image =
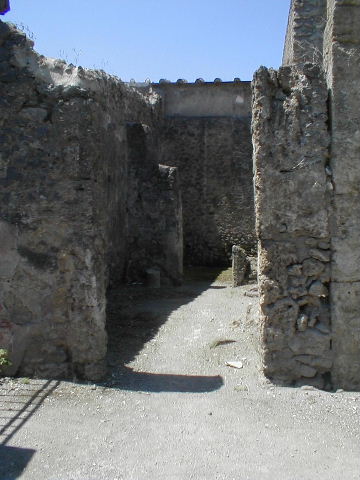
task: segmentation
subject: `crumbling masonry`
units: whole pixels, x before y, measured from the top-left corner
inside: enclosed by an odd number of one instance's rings
[[[106,336],[105,329],[106,290],[110,284],[145,281],[147,274],[156,272],[162,284],[181,284],[183,263],[195,265],[229,265],[233,244],[243,257],[254,254],[258,243],[260,305],[265,374],[276,381],[360,390],[360,162],[360,0],[292,0],[282,68],[277,71],[260,68],[255,75],[251,90],[250,82],[213,82],[140,84],[126,84],[102,72],[88,70],[37,55],[25,35],[12,26],[0,22],[0,181],[1,185],[0,222],[0,348],[8,348],[12,362],[9,374],[98,379],[105,373]],[[4,13],[10,5],[3,0],[0,5]],[[253,161],[255,174],[255,199],[253,192]]]
[[[264,363],[266,375],[279,380],[313,383],[321,387],[331,382],[336,387],[359,390],[360,386],[360,243],[359,186],[360,164],[360,0],[293,0],[291,8],[284,57],[284,66],[277,72],[262,68],[255,75],[253,86],[253,135],[255,171],[257,233],[259,240],[259,279],[264,348]]]

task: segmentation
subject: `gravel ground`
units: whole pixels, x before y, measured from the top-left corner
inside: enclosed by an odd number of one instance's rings
[[[261,373],[258,345],[258,313],[256,287],[250,285],[233,289],[225,280],[210,282],[190,282],[179,288],[146,291],[138,286],[112,292],[108,316],[110,376],[105,382],[98,385],[29,379],[0,379],[0,479],[53,480],[152,480],[158,479],[255,480],[360,479],[360,392],[324,392],[311,387],[291,388],[272,385]]]

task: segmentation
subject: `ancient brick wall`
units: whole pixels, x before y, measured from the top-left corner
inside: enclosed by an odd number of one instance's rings
[[[220,84],[194,84],[176,85],[172,84],[158,87],[163,97],[164,109],[164,121],[160,137],[160,155],[162,163],[178,167],[182,193],[184,228],[184,249],[185,263],[195,265],[230,265],[232,244],[240,245],[250,254],[254,254],[256,249],[252,176],[252,151],[250,125],[250,85],[246,81]],[[212,102],[213,97],[218,98],[222,101]]]
[[[0,346],[9,349],[13,365],[8,373],[57,377],[99,378],[104,372],[104,359],[106,351],[105,319],[106,289],[110,279],[115,282],[123,279],[127,264],[129,215],[128,202],[129,180],[127,123],[135,121],[150,125],[158,123],[157,95],[150,94],[146,96],[101,72],[89,71],[37,55],[24,34],[0,23],[0,40],[2,60],[0,66],[1,112],[1,153],[0,162],[1,204],[0,211],[1,251],[0,279],[1,283]],[[167,221],[173,213],[178,227],[180,206],[177,202],[176,172],[165,168],[159,172],[155,188],[164,203]],[[164,254],[165,270],[170,268],[177,281],[181,273],[170,265],[166,256],[175,256],[174,263],[181,264],[181,252],[174,251],[168,235],[157,237],[163,249],[170,248],[170,253]],[[181,238],[181,230],[170,229],[174,243]],[[152,237],[149,242],[157,241]]]

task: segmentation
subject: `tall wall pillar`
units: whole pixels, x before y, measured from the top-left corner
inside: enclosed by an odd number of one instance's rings
[[[328,156],[327,107],[327,88],[319,67],[311,64],[300,66],[283,67],[277,72],[262,67],[255,75],[253,85],[253,140],[255,169],[256,225],[259,242],[259,281],[265,374],[276,381],[312,382],[321,386],[332,366],[331,329],[329,306],[330,254],[329,248],[328,183],[327,166]]]
[[[284,68],[266,75],[262,69],[255,76],[253,122],[256,172],[257,214],[257,226],[260,243],[260,273],[259,278],[263,319],[265,354],[265,370],[269,376],[298,380],[301,370],[294,360],[317,370],[303,369],[301,377],[317,379],[329,371],[333,387],[360,390],[360,112],[360,0],[292,0],[284,54]],[[315,323],[311,320],[306,303],[310,296],[312,307],[326,313],[327,321],[320,315]],[[328,131],[331,139],[329,151],[320,151]],[[327,224],[313,221],[322,212],[327,215]],[[316,70],[324,72],[325,81],[311,74]],[[304,184],[302,178],[306,171],[313,176]],[[279,249],[275,250],[272,243],[286,240]],[[322,191],[320,198],[314,198],[315,186]],[[319,208],[315,217],[309,202]],[[284,218],[292,218],[292,230]],[[327,347],[320,345],[327,335]],[[319,350],[317,360],[313,358],[315,350]],[[284,167],[284,163],[294,165],[290,168]],[[311,66],[302,62],[316,62]],[[276,308],[280,300],[283,308]],[[315,165],[323,167],[318,172]]]
[[[328,0],[328,21],[324,37],[324,63],[330,95],[331,129],[331,159],[332,179],[334,191],[332,218],[332,252],[331,315],[332,319],[334,360],[333,379],[335,385],[347,389],[360,389],[360,0]]]

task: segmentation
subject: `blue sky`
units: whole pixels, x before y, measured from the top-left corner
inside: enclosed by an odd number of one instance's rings
[[[47,56],[63,58],[69,62],[89,68],[100,68],[128,82],[132,77],[137,81],[143,81],[148,78],[155,82],[164,77],[174,82],[181,77],[193,82],[198,76],[210,81],[219,76],[224,81],[239,77],[243,80],[250,80],[255,70],[261,65],[276,67],[280,66],[290,0],[11,0],[12,11],[2,19],[21,24],[34,35],[36,51]]]

